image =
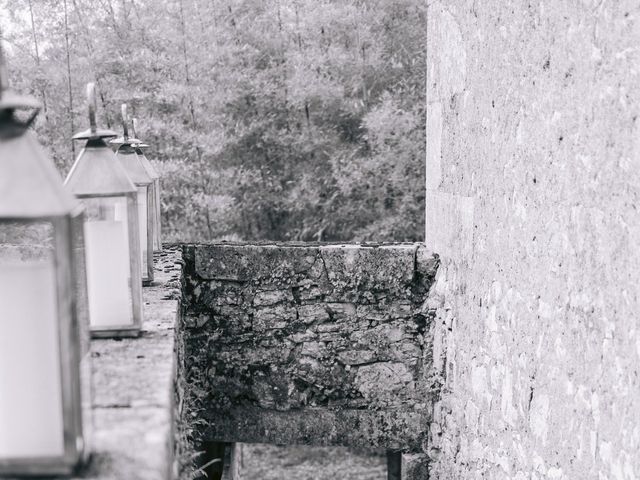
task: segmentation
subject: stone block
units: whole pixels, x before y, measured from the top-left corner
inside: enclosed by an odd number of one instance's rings
[[[269,279],[273,283],[290,283],[300,275],[311,270],[317,260],[318,252],[317,247],[299,246],[289,246],[274,244],[247,244],[243,245],[225,244],[204,245],[195,248],[195,271],[201,279],[213,279],[242,282],[259,279]]]
[[[303,355],[315,357],[320,357],[324,354],[325,350],[325,342],[319,342],[315,341],[313,342],[304,342],[302,346],[301,354]]]
[[[254,312],[253,329],[258,332],[263,332],[267,330],[280,329],[285,328],[296,321],[296,309],[293,307],[285,305],[276,305],[267,307],[257,308]]]
[[[320,253],[325,264],[329,282],[333,287],[333,292],[329,297],[334,300],[344,300],[355,299],[367,293],[371,294],[377,291],[392,291],[397,294],[402,291],[412,282],[414,273],[416,245],[395,245],[376,247],[370,247],[355,245],[333,245],[320,247]]]
[[[302,305],[297,307],[298,315],[299,320],[306,324],[319,323],[325,322],[330,320],[330,317],[326,307],[320,303],[318,304]]]
[[[274,305],[280,303],[288,303],[293,302],[294,298],[290,290],[288,289],[284,290],[272,290],[260,291],[256,292],[253,298],[252,303],[255,307],[265,306],[269,306]]]
[[[332,317],[335,321],[351,320],[356,317],[357,307],[355,303],[349,302],[340,303],[336,302],[328,302],[325,304]]]
[[[337,357],[339,361],[346,365],[360,365],[372,362],[377,358],[375,352],[368,350],[349,350],[338,353]]]
[[[376,397],[402,390],[413,389],[413,375],[404,364],[396,362],[381,362],[362,366],[358,368],[355,380],[355,386],[364,397],[368,399],[375,399]]]

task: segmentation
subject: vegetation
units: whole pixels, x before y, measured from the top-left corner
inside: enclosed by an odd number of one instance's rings
[[[97,80],[102,123],[119,130],[118,106],[125,101],[139,122],[138,135],[153,146],[149,153],[163,178],[163,213],[166,240],[201,241],[223,238],[246,240],[404,241],[424,238],[424,163],[425,0],[0,0],[0,23],[14,87],[40,97],[44,107],[35,129],[65,175],[75,157],[70,140],[73,131],[87,127],[83,95],[85,82]]]

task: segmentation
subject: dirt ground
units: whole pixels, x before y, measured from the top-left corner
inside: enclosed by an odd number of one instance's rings
[[[372,452],[356,449],[329,447],[291,446],[280,446],[260,444],[243,444],[241,473],[243,480],[331,480],[339,479],[344,480],[386,480],[386,457],[383,452]]]

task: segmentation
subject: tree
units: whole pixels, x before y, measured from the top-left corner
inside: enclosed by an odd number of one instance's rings
[[[208,241],[215,238],[291,240],[421,240],[424,227],[424,79],[425,6],[423,0],[178,0],[168,2],[157,0],[74,0],[68,5],[49,0],[0,0],[11,16],[5,32],[13,74],[19,87],[46,98],[48,115],[35,126],[64,174],[71,164],[69,134],[72,126],[86,124],[84,109],[77,111],[85,82],[97,80],[104,122],[114,128],[120,103],[127,102],[140,123],[139,133],[151,146],[158,168],[163,174],[163,215],[168,239]]]

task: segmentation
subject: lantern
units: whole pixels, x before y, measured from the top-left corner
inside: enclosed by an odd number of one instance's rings
[[[140,142],[134,138],[130,138],[128,134],[128,120],[126,103],[121,108],[123,127],[123,137],[116,139],[114,143],[121,143],[115,154],[137,189],[137,201],[139,224],[139,234],[142,281],[145,286],[152,283],[154,274],[153,267],[153,244],[155,219],[154,206],[155,202],[154,181],[137,152],[135,145]]]
[[[137,189],[114,154],[106,144],[105,139],[115,137],[116,133],[110,130],[98,129],[96,125],[96,106],[94,84],[90,83],[87,88],[90,128],[75,135],[73,139],[88,141],[78,156],[65,182],[66,187],[83,203],[85,210],[86,265],[88,282],[88,298],[91,334],[95,337],[110,337],[137,336],[140,332],[142,317],[142,298],[137,195]]]
[[[146,144],[141,142],[135,145],[136,151],[141,161],[149,173],[153,181],[153,185],[154,203],[153,207],[154,215],[154,219],[153,252],[162,251],[161,227],[161,197],[160,176],[144,154],[144,150],[150,147]],[[136,128],[137,122],[136,118],[132,118],[132,134],[134,138],[138,138],[136,134]]]
[[[90,412],[90,370],[86,311],[80,310],[86,303],[86,279],[82,271],[82,212],[79,204],[63,187],[61,178],[28,128],[39,108],[35,100],[17,95],[7,89],[4,62],[0,51],[0,364],[0,477],[30,475],[52,476],[70,474],[87,453],[86,436]],[[17,112],[28,109],[34,112],[27,121],[20,121]]]

